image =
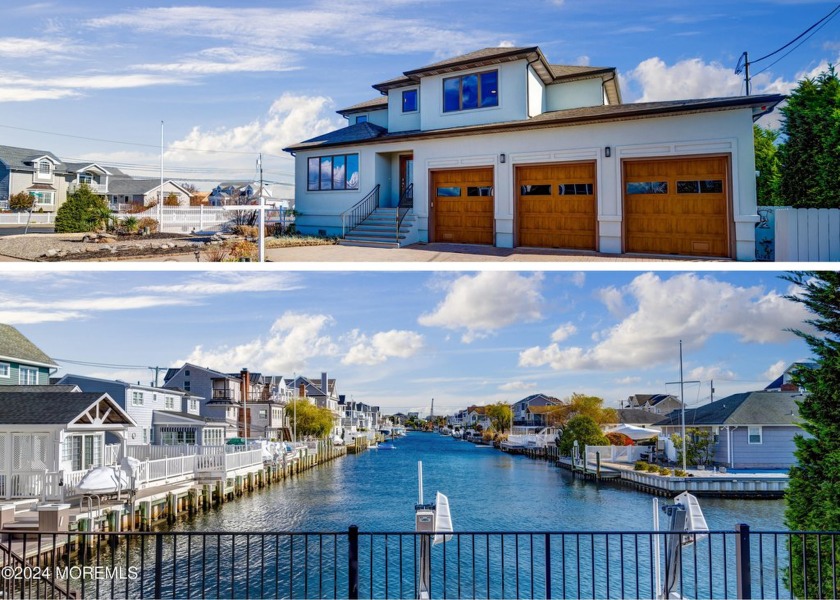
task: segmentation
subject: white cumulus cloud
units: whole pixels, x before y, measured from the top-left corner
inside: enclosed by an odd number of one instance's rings
[[[534,389],[537,387],[537,383],[533,382],[521,381],[512,381],[507,383],[506,383],[499,386],[499,389],[503,391],[526,391]]]
[[[779,360],[770,366],[761,376],[764,379],[768,381],[768,383],[773,381],[782,375],[789,364],[783,360]]]
[[[561,342],[573,335],[577,332],[577,328],[571,323],[567,323],[560,326],[552,333],[551,340],[554,342]]]
[[[408,358],[416,354],[423,346],[423,336],[415,332],[406,330],[393,330],[376,333],[370,337],[355,330],[350,334],[354,341],[347,353],[342,360],[342,363],[350,365],[374,365],[382,363],[391,358]]]
[[[446,296],[432,312],[421,315],[418,320],[421,325],[456,330],[466,330],[462,337],[464,344],[491,334],[497,330],[519,322],[535,321],[542,317],[543,298],[541,294],[542,274],[535,274],[529,277],[512,272],[500,272],[486,271],[475,275],[464,275],[449,283]]]
[[[701,347],[715,334],[730,334],[736,336],[741,343],[773,343],[788,340],[793,335],[784,329],[803,327],[803,320],[809,316],[803,306],[789,301],[774,291],[766,291],[759,286],[743,287],[690,273],[677,275],[664,279],[657,274],[647,273],[638,276],[621,291],[634,306],[633,312],[612,327],[602,331],[591,347],[563,347],[557,341],[544,347],[535,346],[520,352],[519,366],[530,367],[548,366],[556,370],[594,369],[603,370],[637,369],[650,367],[673,359],[680,339],[688,350]]]

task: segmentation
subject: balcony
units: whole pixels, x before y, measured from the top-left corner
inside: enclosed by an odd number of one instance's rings
[[[94,182],[86,184],[94,193],[99,194],[107,194],[108,190],[106,184],[102,184]],[[68,192],[72,193],[78,190],[81,186],[85,184],[76,182],[71,182],[68,187]]]

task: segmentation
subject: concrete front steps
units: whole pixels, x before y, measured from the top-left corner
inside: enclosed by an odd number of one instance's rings
[[[411,209],[405,217],[400,228],[399,236],[396,235],[397,208],[377,208],[374,212],[352,230],[345,235],[344,239],[339,241],[339,245],[368,247],[395,248],[414,242],[410,239],[415,230],[416,218]]]

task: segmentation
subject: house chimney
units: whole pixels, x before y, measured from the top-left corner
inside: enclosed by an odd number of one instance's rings
[[[305,385],[304,383],[300,383],[299,388],[299,396],[301,397],[305,397],[306,394]]]
[[[321,388],[326,397],[330,396],[329,395],[328,385],[327,372],[322,372],[321,375]]]

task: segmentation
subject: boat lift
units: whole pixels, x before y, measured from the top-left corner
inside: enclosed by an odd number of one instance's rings
[[[656,589],[662,591],[658,598],[667,600],[681,598],[679,593],[682,555],[682,547],[692,544],[706,537],[709,529],[696,497],[686,491],[674,497],[674,504],[661,506],[661,509],[669,518],[668,534],[664,536],[665,548],[665,576],[664,587],[661,583],[659,547],[658,538],[654,549],[654,564],[656,584]],[[654,529],[659,532],[659,506],[658,499],[654,498],[653,503]]]
[[[419,586],[418,599],[427,600],[431,597],[431,550],[432,546],[450,541],[452,537],[451,533],[453,529],[447,496],[436,491],[436,503],[424,504],[422,465],[422,461],[418,461],[418,471],[419,489],[418,502],[415,506],[415,529],[416,533],[428,534],[420,536],[419,578]]]

